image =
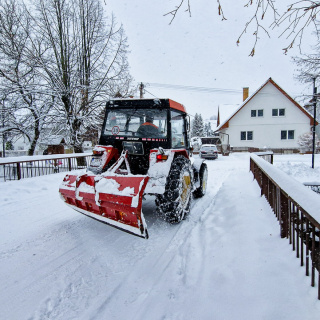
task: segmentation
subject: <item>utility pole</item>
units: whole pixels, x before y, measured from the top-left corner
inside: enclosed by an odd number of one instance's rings
[[[313,140],[312,157],[312,168],[314,168],[314,158],[316,149],[315,142],[315,138],[316,120],[316,114],[317,96],[317,88],[315,85],[316,78],[314,76],[313,81],[313,109],[314,113],[313,118]]]
[[[140,99],[143,99],[143,97],[144,91],[143,93],[145,85],[141,82],[139,86],[140,95]]]

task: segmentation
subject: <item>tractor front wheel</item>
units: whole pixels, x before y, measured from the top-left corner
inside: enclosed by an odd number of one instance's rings
[[[177,156],[173,161],[169,174],[167,178],[165,191],[163,195],[158,195],[156,199],[156,203],[158,212],[164,217],[167,222],[174,223],[178,223],[186,217],[190,210],[192,195],[192,187],[193,179],[191,165],[189,160],[183,156]]]

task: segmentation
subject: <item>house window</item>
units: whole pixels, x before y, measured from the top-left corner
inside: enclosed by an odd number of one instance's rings
[[[241,131],[241,136],[240,134],[241,140],[253,140],[253,131]]]
[[[251,117],[258,117],[256,116],[260,117],[263,117],[263,109],[258,109],[260,110],[251,110]]]
[[[281,133],[281,140],[286,140],[288,139],[293,140],[294,138],[294,130],[282,130]]]
[[[285,109],[283,108],[279,109],[272,109],[272,116],[276,117],[279,116],[285,116]]]

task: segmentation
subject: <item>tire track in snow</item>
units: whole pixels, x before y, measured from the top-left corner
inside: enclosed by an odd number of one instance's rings
[[[184,287],[192,288],[201,276],[201,271],[203,268],[203,257],[205,254],[205,249],[198,251],[201,246],[192,244],[203,242],[203,237],[200,232],[195,232],[195,228],[203,226],[210,217],[215,203],[215,197],[225,181],[234,170],[230,169],[216,174],[212,172],[209,178],[208,192],[204,197],[193,202],[191,212],[186,221],[176,226],[174,233],[166,234],[171,240],[164,243],[154,255],[154,260],[152,266],[153,277],[146,280],[144,275],[150,271],[146,270],[144,263],[150,268],[150,263],[143,260],[139,262],[131,272],[123,279],[123,283],[119,284],[106,300],[102,302],[97,311],[95,320],[102,314],[106,313],[110,316],[116,318],[122,316],[107,310],[112,304],[116,310],[121,310],[121,303],[119,304],[116,297],[126,296],[125,292],[133,292],[132,297],[130,302],[126,301],[123,305],[135,310],[131,313],[137,315],[132,319],[141,319],[147,311],[148,307],[143,306],[148,305],[147,301],[155,299],[163,284],[169,284],[170,289],[165,286],[164,291],[170,301],[177,300]],[[161,230],[156,233],[154,229],[158,223],[156,223],[150,230],[151,237],[148,241],[148,246],[154,237],[160,237]],[[176,279],[170,287],[171,280],[166,279],[173,274],[177,275],[170,278]],[[198,278],[194,277],[190,278],[187,275],[191,273],[196,274]],[[215,176],[215,186],[212,186],[212,176]],[[140,281],[144,289],[138,290]],[[190,238],[197,239],[191,241]],[[127,312],[123,310],[123,315]]]
[[[219,174],[219,179],[215,180],[216,184],[214,188],[209,185],[208,188],[211,191],[204,197],[196,201],[193,206],[187,223],[182,224],[177,236],[178,242],[172,247],[173,253],[177,250],[179,254],[175,256],[172,260],[173,267],[176,268],[176,274],[181,277],[173,278],[174,284],[170,290],[170,296],[179,297],[184,290],[193,290],[199,283],[203,277],[203,273],[204,267],[207,263],[207,257],[211,255],[210,248],[212,241],[208,244],[206,240],[213,238],[208,236],[208,232],[216,237],[216,233],[220,233],[223,231],[216,230],[215,221],[220,218],[215,216],[214,208],[216,200],[216,196],[221,189],[225,180],[236,170],[231,168]],[[211,177],[218,171],[213,171]],[[143,316],[142,311],[140,316]],[[176,314],[172,317],[175,318]]]

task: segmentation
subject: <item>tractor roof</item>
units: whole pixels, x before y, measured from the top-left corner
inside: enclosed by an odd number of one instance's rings
[[[136,99],[132,98],[126,99],[120,99],[116,98],[109,101],[109,107],[139,107],[137,106],[144,108],[170,108],[178,110],[187,113],[185,107],[181,104],[173,100],[167,98],[165,99]]]

